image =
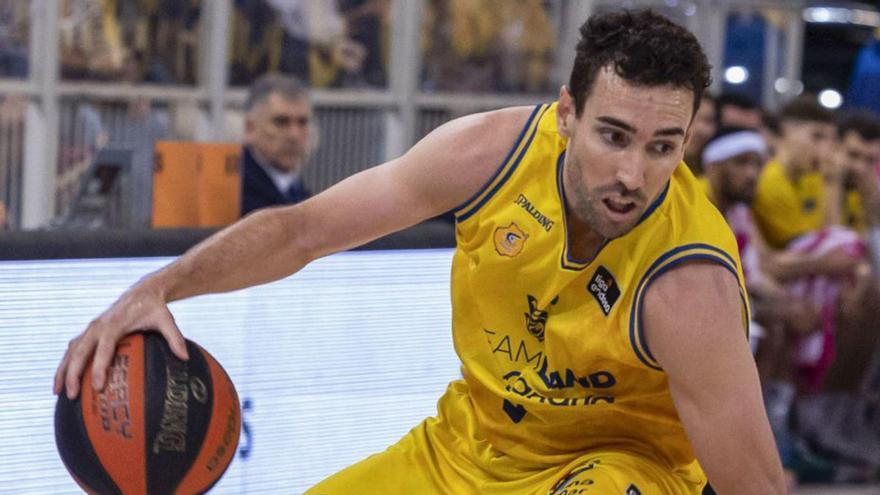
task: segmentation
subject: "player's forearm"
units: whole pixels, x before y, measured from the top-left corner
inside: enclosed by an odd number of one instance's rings
[[[190,250],[173,263],[144,280],[140,285],[146,289],[158,292],[168,302],[209,293],[227,292],[277,280],[296,272],[312,259],[296,240],[305,233],[297,226],[301,224],[299,208],[295,207],[272,208],[256,212],[205,240]]]
[[[688,425],[688,433],[698,459],[714,489],[721,495],[747,494],[752,495],[774,494],[783,495],[786,489],[781,465],[769,425],[760,404],[745,409],[739,405],[720,406],[706,411],[698,422],[700,426]]]
[[[775,458],[750,452],[743,452],[737,456],[731,456],[723,454],[728,450],[720,441],[715,447],[718,451],[717,459],[710,462],[703,458],[698,459],[706,472],[710,483],[718,495],[787,495],[785,479],[778,456],[774,454]]]

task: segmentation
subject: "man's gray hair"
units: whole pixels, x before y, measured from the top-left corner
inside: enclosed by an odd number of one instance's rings
[[[296,77],[274,73],[270,73],[262,76],[252,83],[249,89],[247,97],[245,101],[245,111],[249,111],[267,99],[270,94],[277,93],[285,98],[289,100],[308,99],[308,90],[304,83]]]

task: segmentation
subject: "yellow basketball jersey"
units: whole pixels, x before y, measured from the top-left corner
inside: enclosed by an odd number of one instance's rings
[[[536,107],[516,144],[492,180],[477,195],[457,210],[457,243],[452,272],[453,326],[455,348],[463,363],[462,372],[469,390],[472,413],[485,438],[498,450],[529,462],[558,463],[580,452],[606,448],[648,455],[670,468],[695,473],[694,455],[673,404],[665,374],[645,343],[641,320],[645,293],[658,276],[683,261],[706,260],[722,265],[743,284],[735,238],[686,165],[680,163],[668,184],[631,232],[605,243],[592,260],[576,260],[569,251],[561,177],[567,141],[557,133],[555,104]],[[687,317],[687,301],[682,301],[682,317]],[[748,311],[743,288],[744,322]]]
[[[824,203],[824,182],[820,173],[809,173],[802,175],[797,181],[792,181],[787,177],[781,164],[774,160],[766,164],[760,175],[752,208],[755,219],[764,238],[770,246],[779,249],[784,248],[793,239],[808,232],[819,229],[823,225]]]

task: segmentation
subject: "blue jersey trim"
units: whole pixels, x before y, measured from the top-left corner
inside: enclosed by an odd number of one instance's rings
[[[479,210],[500,188],[510,177],[517,167],[528,150],[539,125],[535,125],[529,136],[528,140],[513,164],[508,168],[511,159],[523,140],[527,132],[536,120],[541,118],[550,106],[545,104],[536,106],[507,155],[490,179],[470,198],[453,210],[458,222],[466,220]],[[496,180],[506,167],[507,171],[502,179],[496,183],[492,190],[481,199],[477,204],[470,204],[480,197]]]
[[[669,190],[671,181],[667,181],[667,182],[662,192],[643,214],[639,220],[636,225],[640,224],[644,221],[662,204],[666,197]]]
[[[631,310],[629,331],[631,346],[639,360],[650,368],[661,371],[662,369],[648,347],[644,335],[642,322],[643,308],[643,298],[644,294],[657,277],[672,268],[685,261],[696,260],[706,260],[716,262],[729,271],[736,277],[739,285],[739,279],[736,263],[730,255],[717,247],[700,243],[696,243],[677,247],[667,252],[655,261],[647,271],[638,284],[635,294],[635,299]],[[683,256],[664,264],[670,258],[682,252],[697,249],[709,250],[722,256],[706,253],[697,253]],[[741,297],[742,297],[742,288],[740,287]]]
[[[566,155],[566,150],[563,151],[557,160],[557,182],[558,194],[561,205],[565,242],[560,260],[560,265],[563,269],[579,271],[585,269],[598,255],[604,247],[608,244],[609,240],[604,240],[590,260],[579,260],[571,256],[570,243],[570,238],[567,223],[567,205],[563,182],[564,159]]]

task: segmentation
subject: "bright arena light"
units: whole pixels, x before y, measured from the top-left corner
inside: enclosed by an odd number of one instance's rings
[[[748,80],[749,76],[748,70],[742,66],[731,66],[726,69],[724,75],[725,79],[728,83],[735,84],[739,84],[743,83]]]
[[[774,84],[774,89],[779,93],[785,93],[790,89],[791,85],[790,81],[786,78],[777,78]]]
[[[775,91],[781,94],[789,93],[795,95],[800,95],[804,89],[803,82],[799,80],[793,80],[783,77],[775,79],[774,86]]]
[[[818,99],[820,104],[825,107],[831,109],[835,109],[840,107],[842,103],[842,95],[837,91],[833,89],[827,89],[822,91],[819,95]]]
[[[827,8],[823,8],[811,8],[805,9],[803,14],[804,20],[808,22],[826,23],[832,21],[832,11]]]

